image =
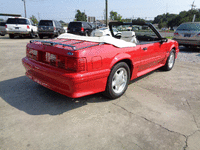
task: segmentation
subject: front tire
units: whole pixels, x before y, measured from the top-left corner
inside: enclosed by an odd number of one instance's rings
[[[175,51],[176,50],[172,49],[168,58],[166,62],[165,67],[164,65],[162,69],[166,71],[170,71],[173,67],[175,63]]]
[[[127,89],[129,83],[130,77],[130,70],[128,65],[124,62],[119,62],[121,63],[116,64],[112,69],[110,74],[108,78],[106,89],[105,93],[104,94],[111,99],[114,99],[120,97],[124,94]]]

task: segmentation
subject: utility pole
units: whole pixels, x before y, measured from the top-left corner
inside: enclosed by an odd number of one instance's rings
[[[194,14],[192,22],[195,22],[196,14]]]
[[[86,21],[86,17],[85,10],[84,11],[84,21]]]
[[[108,26],[108,1],[106,0],[105,1],[106,5],[105,3],[106,7],[106,26]]]
[[[40,21],[40,13],[38,11],[38,21]]]
[[[25,0],[21,0],[24,2],[24,7],[25,15],[25,19],[27,17],[26,14],[26,7]]]

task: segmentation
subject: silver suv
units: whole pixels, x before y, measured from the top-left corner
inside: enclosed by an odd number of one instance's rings
[[[9,36],[11,39],[15,37],[16,36],[25,37],[23,36],[28,36],[32,38],[36,36],[37,36],[37,34],[38,30],[36,25],[34,24],[33,23],[30,19],[21,17],[11,17],[10,19],[9,17],[6,23],[6,30],[9,35]]]

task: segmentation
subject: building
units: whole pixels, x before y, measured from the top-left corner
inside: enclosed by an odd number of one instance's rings
[[[95,21],[95,17],[92,17],[88,16],[88,22],[94,23]]]

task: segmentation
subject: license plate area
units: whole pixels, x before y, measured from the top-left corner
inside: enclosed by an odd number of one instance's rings
[[[15,29],[19,29],[19,27],[15,27]]]
[[[184,37],[191,37],[191,34],[184,34]]]

